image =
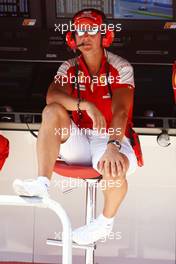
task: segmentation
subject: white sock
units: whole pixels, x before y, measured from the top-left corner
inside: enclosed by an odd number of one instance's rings
[[[39,176],[37,177],[37,181],[38,181],[43,184],[46,185],[47,188],[49,188],[50,184],[50,180],[45,176]]]
[[[109,218],[104,216],[103,213],[99,215],[97,219],[99,220],[97,221],[101,221],[100,222],[105,224],[109,224],[113,223],[114,219],[114,217]]]

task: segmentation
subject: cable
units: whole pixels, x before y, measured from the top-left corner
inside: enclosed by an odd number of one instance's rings
[[[30,129],[29,125],[26,121],[26,125],[28,129],[28,130],[32,135],[33,136],[36,138],[38,138],[38,135],[34,133],[34,131]]]

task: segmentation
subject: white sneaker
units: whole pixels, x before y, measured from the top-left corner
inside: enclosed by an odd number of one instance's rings
[[[27,196],[31,197],[33,196],[37,196],[42,198],[43,197],[48,197],[48,189],[46,185],[38,180],[24,180],[16,179],[13,183],[13,188],[16,194],[17,194],[21,196]]]
[[[91,244],[101,239],[103,239],[103,240],[107,238],[111,232],[113,227],[113,221],[110,223],[104,223],[100,222],[98,218],[88,224],[74,230],[73,229],[72,236],[72,240],[78,244],[85,245]]]

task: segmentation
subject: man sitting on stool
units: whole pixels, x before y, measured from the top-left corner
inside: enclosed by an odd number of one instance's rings
[[[43,197],[47,195],[51,177],[58,154],[69,164],[75,164],[91,166],[100,173],[107,184],[104,192],[104,208],[102,213],[93,222],[88,225],[78,228],[73,231],[73,241],[82,244],[88,244],[96,241],[109,235],[112,229],[115,215],[119,207],[127,192],[127,184],[126,175],[133,174],[137,167],[137,161],[136,156],[130,142],[129,127],[132,116],[133,99],[134,89],[133,69],[129,62],[119,56],[107,51],[105,48],[110,46],[113,40],[114,33],[108,29],[106,24],[104,24],[105,16],[102,12],[94,9],[84,9],[76,14],[73,19],[75,31],[67,33],[67,44],[74,50],[78,49],[81,55],[63,63],[58,70],[56,78],[51,84],[48,90],[47,97],[47,105],[44,109],[42,115],[42,123],[39,131],[37,143],[38,167],[38,178],[31,182],[16,179],[13,184],[14,190],[18,195],[35,196]],[[67,111],[72,111],[72,120],[71,118]],[[74,84],[71,81],[73,76],[76,80]],[[66,131],[69,133],[58,133],[58,131]]]

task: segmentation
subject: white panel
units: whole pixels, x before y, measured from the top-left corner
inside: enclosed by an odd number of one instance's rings
[[[108,256],[108,263],[115,263],[119,259],[121,264],[134,263],[147,263],[154,264],[156,259],[161,264],[174,264],[175,254],[176,212],[176,167],[175,163],[176,159],[176,138],[171,138],[171,145],[167,148],[160,147],[156,142],[156,136],[140,136],[143,150],[145,166],[128,177],[129,188],[128,193],[116,217],[115,221],[114,232],[121,232],[122,237],[119,241],[114,234],[114,239],[110,239],[106,243],[100,242],[97,247],[96,254],[96,260],[102,260],[98,263],[105,264]],[[45,242],[48,237],[54,237],[56,232],[61,231],[61,226],[54,214],[48,210],[40,209],[36,209],[35,219],[32,208],[18,208],[9,210],[9,207],[0,208],[0,261],[4,260],[3,256],[7,256],[7,251],[9,260],[22,260],[25,254],[32,260],[32,251],[34,245],[34,255],[36,261],[46,262],[50,263],[58,261],[58,255],[62,252],[59,247],[46,246]],[[1,133],[9,138],[10,142],[10,155],[6,163],[0,176],[0,194],[13,194],[12,187],[12,180],[18,177],[22,179],[34,178],[37,172],[35,147],[36,140],[27,132],[2,131]],[[59,201],[66,210],[70,217],[74,228],[84,224],[85,202],[85,193],[83,188],[74,189],[71,193],[63,195],[56,182],[61,178],[54,173],[52,181],[50,193],[52,198]],[[98,192],[97,215],[102,211],[103,203],[103,196],[99,188]],[[84,255],[83,251],[74,248],[74,255]],[[33,237],[33,224],[35,221],[35,236]],[[35,242],[33,246],[33,239]]]
[[[99,243],[96,252],[96,256],[115,256],[119,259],[120,257],[120,263],[130,263],[131,258],[142,263],[148,260],[151,263],[155,263],[155,261],[160,260],[166,263],[174,263],[175,257],[176,214],[176,164],[176,138],[172,137],[170,146],[166,148],[160,147],[156,141],[156,136],[141,136],[140,138],[144,156],[145,167],[140,168],[132,175],[128,176],[128,182],[129,186],[127,195],[116,216],[115,225],[113,231],[115,233],[120,231],[123,239],[117,240],[114,234],[114,238],[105,243]]]

